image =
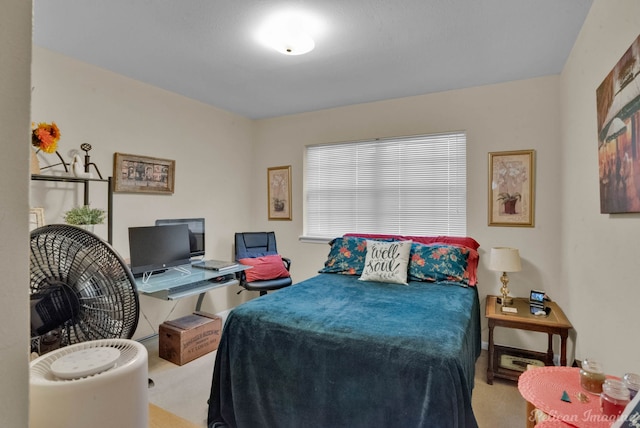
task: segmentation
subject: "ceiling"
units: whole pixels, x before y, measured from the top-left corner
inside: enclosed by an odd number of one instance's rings
[[[34,44],[129,77],[253,119],[272,117],[341,106],[557,74],[561,72],[593,0],[308,0],[288,1],[260,0],[34,0]],[[294,7],[315,14],[323,23],[323,29],[315,36],[316,48],[306,55],[288,56],[266,48],[254,40],[255,30],[267,14],[283,7]]]

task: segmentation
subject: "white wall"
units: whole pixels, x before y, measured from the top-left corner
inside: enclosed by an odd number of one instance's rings
[[[487,294],[497,294],[500,286],[498,275],[487,270],[487,253],[492,246],[513,246],[519,248],[523,259],[523,271],[510,275],[512,295],[527,296],[530,288],[544,289],[562,305],[568,304],[559,291],[560,259],[560,159],[559,76],[542,78],[358,105],[257,121],[257,141],[253,155],[255,170],[253,180],[257,185],[253,187],[252,228],[276,230],[280,252],[293,258],[292,274],[296,282],[311,277],[322,267],[329,249],[328,245],[298,242],[298,238],[303,232],[303,158],[305,145],[330,142],[359,140],[369,138],[463,130],[467,132],[468,190],[467,206],[468,234],[480,242],[481,265],[479,275],[479,289],[482,305]],[[488,152],[534,148],[537,157],[535,228],[488,227]],[[293,221],[267,221],[266,171],[269,166],[292,165],[293,187]],[[524,343],[546,351],[546,336],[520,332],[496,331],[496,341],[516,345]],[[483,317],[483,340],[487,340],[486,323]]]
[[[620,375],[627,371],[640,372],[640,343],[636,340],[637,334],[640,294],[637,271],[640,230],[640,214],[611,215],[600,213],[597,147],[596,101],[595,90],[640,33],[640,3],[636,0],[595,0],[561,77],[562,131],[562,172],[563,192],[561,218],[562,244],[562,274],[559,281],[568,296],[566,310],[577,332],[577,357],[582,358],[590,357],[600,359],[609,373]]]
[[[26,427],[28,423],[28,349],[29,345],[28,292],[28,197],[30,106],[30,96],[31,19],[32,15],[31,3],[20,0],[3,1],[0,17],[0,94],[0,122],[3,164],[0,173],[0,271],[2,275],[0,285],[2,300],[0,314],[0,376],[2,380],[0,388],[0,427]]]
[[[114,193],[113,247],[126,259],[129,255],[127,227],[152,225],[157,218],[205,217],[207,257],[228,260],[232,258],[233,233],[244,229],[249,222],[250,197],[245,190],[250,187],[250,176],[244,173],[251,155],[253,128],[250,120],[38,47],[33,47],[33,92],[32,121],[56,121],[62,133],[58,148],[65,159],[71,160],[71,150],[79,150],[80,144],[87,142],[92,145],[91,157],[105,177],[113,175],[113,154],[117,152],[176,160],[175,191],[172,195]],[[64,212],[74,205],[82,204],[82,197],[74,185],[46,182],[31,182],[31,207],[45,207],[46,223],[62,223]],[[142,313],[135,339],[155,333],[160,323],[193,312],[196,297],[181,300],[177,303],[141,296]],[[258,294],[244,293],[237,297],[238,286],[208,292],[202,310],[213,312],[224,310]],[[106,185],[91,184],[91,206],[106,209]],[[56,155],[40,154],[41,165],[57,163]],[[105,225],[96,227],[95,232],[106,239],[108,230]],[[43,171],[47,174],[63,173],[62,166]]]

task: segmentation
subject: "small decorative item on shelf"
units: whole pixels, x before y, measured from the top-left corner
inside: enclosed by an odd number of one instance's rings
[[[40,171],[39,161],[36,154],[35,150],[31,146],[30,153],[30,173],[33,174],[40,174],[41,170]]]
[[[68,172],[67,164],[57,150],[58,142],[61,136],[60,130],[55,122],[47,123],[41,122],[36,125],[32,122],[32,132],[31,139],[32,147],[37,149],[37,151],[42,151],[46,153],[54,153],[57,155],[61,162],[56,164],[41,168],[37,164],[37,168],[34,164],[34,157],[32,154],[31,169],[31,173],[39,173],[41,169],[45,169],[53,166],[62,165],[64,166],[65,172]],[[37,157],[35,161],[37,163]]]
[[[47,153],[54,153],[57,149],[57,144],[61,136],[60,131],[55,122],[48,123],[40,122],[32,131],[32,145],[37,148]]]
[[[104,223],[105,217],[105,211],[97,208],[92,208],[87,205],[75,207],[65,213],[64,219],[67,224],[74,225],[85,229],[91,232],[93,232],[94,225]]]
[[[81,158],[80,155],[75,155],[72,162],[71,167],[72,172],[75,177],[84,178],[89,178],[89,179],[93,178],[93,174],[89,172],[85,172],[84,170],[84,166]]]
[[[92,148],[91,144],[87,143],[81,144],[81,148],[85,153],[84,160],[84,164],[82,164],[79,154],[74,157],[74,163],[76,163],[78,168],[83,165],[84,169],[81,171],[77,171],[73,168],[73,172],[76,177],[89,178],[93,178],[93,174],[89,172],[91,165],[95,168],[97,174],[100,179],[104,179],[103,178],[98,167],[95,163],[91,162],[89,152]]]

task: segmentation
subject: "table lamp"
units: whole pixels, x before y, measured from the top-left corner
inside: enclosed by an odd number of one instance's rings
[[[502,306],[513,304],[513,298],[507,295],[509,294],[508,285],[509,279],[506,272],[517,272],[521,270],[521,262],[518,249],[506,247],[492,247],[490,254],[489,270],[502,272],[501,280],[502,284],[500,291],[502,295],[502,299],[501,302]]]

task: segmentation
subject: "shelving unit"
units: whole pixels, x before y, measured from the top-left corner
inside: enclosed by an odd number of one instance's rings
[[[83,185],[84,195],[83,201],[85,206],[89,204],[89,185],[91,182],[104,183],[108,184],[107,199],[107,218],[108,242],[112,244],[113,220],[113,188],[112,177],[108,177],[104,179],[82,178],[74,177],[56,176],[37,174],[31,174],[31,180],[36,181],[68,182],[73,183],[79,183]]]

